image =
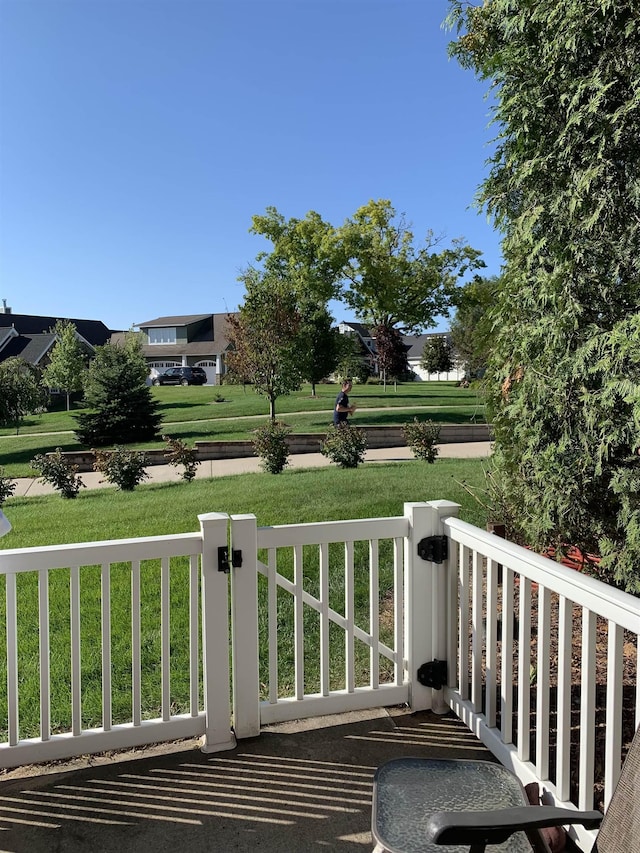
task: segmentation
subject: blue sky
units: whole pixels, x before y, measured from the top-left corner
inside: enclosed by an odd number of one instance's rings
[[[448,0],[0,0],[0,295],[16,313],[100,319],[116,330],[163,315],[234,311],[244,296],[237,276],[269,243],[249,232],[251,217],[274,205],[285,217],[303,218],[310,209],[337,226],[370,199],[387,198],[411,223],[418,244],[429,229],[450,239],[461,236],[483,253],[489,275],[500,272],[499,238],[484,215],[470,208],[490,151],[489,108],[484,85],[446,56],[451,35],[440,27],[448,8]],[[353,318],[344,308],[333,304],[336,320]]]

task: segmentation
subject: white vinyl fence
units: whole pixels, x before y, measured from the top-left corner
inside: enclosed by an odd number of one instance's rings
[[[587,809],[593,805],[595,779],[603,779],[602,799],[608,803],[618,778],[625,747],[640,720],[640,700],[636,678],[640,616],[640,600],[459,520],[455,503],[409,503],[400,517],[258,527],[254,516],[203,515],[194,534],[0,551],[0,620],[4,621],[6,644],[0,647],[0,675],[6,679],[6,695],[0,694],[0,767],[199,735],[206,751],[230,749],[237,739],[257,735],[264,723],[406,702],[415,710],[454,711],[523,782],[539,781],[551,801]],[[578,828],[575,838],[587,850],[594,835]]]

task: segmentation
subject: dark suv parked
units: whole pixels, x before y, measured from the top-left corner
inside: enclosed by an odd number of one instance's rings
[[[184,386],[191,385],[202,385],[206,383],[207,377],[205,370],[199,367],[175,367],[169,369],[155,377],[152,381],[154,386],[165,385],[180,384]]]

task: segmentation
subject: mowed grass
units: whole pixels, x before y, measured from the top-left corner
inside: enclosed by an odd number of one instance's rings
[[[265,525],[402,515],[404,502],[445,498],[462,504],[461,517],[484,527],[483,508],[469,496],[464,484],[481,489],[484,479],[481,460],[446,460],[430,465],[415,460],[398,463],[368,463],[353,471],[333,467],[285,471],[281,475],[249,474],[183,483],[152,484],[128,494],[111,489],[81,492],[78,498],[69,502],[56,495],[10,499],[5,506],[14,529],[0,541],[0,549],[177,533],[197,530],[200,512],[255,513],[259,525]],[[20,736],[38,736],[39,714],[38,593],[36,578],[27,573],[18,577],[19,624]],[[100,567],[81,567],[82,671],[83,726],[101,725],[101,665]],[[115,723],[131,719],[131,568],[118,564],[111,569],[111,617],[113,713]],[[52,723],[54,730],[70,729],[70,666],[69,569],[50,572]],[[147,719],[160,715],[160,566],[155,560],[142,565],[142,630],[143,714]],[[188,584],[189,568],[186,558],[171,561],[171,697],[173,714],[188,710]],[[293,600],[287,593],[278,594],[278,620],[283,629],[280,642],[279,693],[288,694],[294,678],[292,646]],[[355,606],[357,623],[367,628],[369,601],[368,544],[355,543]],[[312,692],[318,689],[319,632],[318,615],[305,608],[305,687]],[[337,545],[330,553],[330,605],[344,613],[344,548]],[[341,631],[331,628],[332,687],[344,686],[344,641]],[[380,545],[381,611],[392,585],[393,563],[391,543],[383,540]],[[260,581],[260,684],[268,684],[265,589]],[[305,589],[316,595],[319,577],[316,550],[304,548]],[[358,684],[367,682],[369,665],[368,648],[358,642],[356,650]],[[288,553],[278,562],[278,570],[292,578],[292,556]],[[5,633],[4,578],[0,590],[0,632]],[[391,643],[393,625],[389,619],[383,622],[382,640]],[[1,644],[0,679],[6,684],[6,655]],[[0,695],[0,721],[7,721],[6,694]]]
[[[161,387],[152,389],[163,415],[162,433],[181,438],[189,443],[199,440],[246,440],[251,438],[252,431],[268,419],[268,402],[250,387],[224,386],[210,387]],[[446,423],[484,422],[484,408],[476,390],[457,388],[454,383],[409,383],[397,386],[357,385],[350,396],[359,408],[354,423],[360,425],[381,426],[402,423],[415,417]],[[76,426],[72,413],[57,411],[26,419],[17,435],[13,429],[0,429],[0,463],[6,477],[36,476],[29,464],[34,455],[51,451],[58,447],[65,451],[84,448],[72,433]],[[320,385],[314,398],[309,386],[277,400],[276,409],[278,418],[285,421],[295,432],[324,432],[330,423],[337,389],[336,385]],[[163,442],[159,440],[134,446],[140,449],[162,448]],[[215,403],[214,399],[217,394],[224,395],[225,402]]]

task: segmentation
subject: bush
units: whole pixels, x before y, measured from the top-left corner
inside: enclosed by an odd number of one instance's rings
[[[196,458],[197,452],[194,448],[189,448],[183,440],[165,435],[162,437],[168,446],[165,455],[169,464],[175,467],[180,465],[184,466],[184,470],[182,474],[182,479],[190,483],[195,477],[197,468],[200,463]]]
[[[85,485],[77,474],[78,466],[72,465],[62,454],[61,448],[57,447],[54,453],[36,455],[31,461],[30,466],[39,472],[41,481],[49,483],[60,493],[63,498],[70,499],[76,498],[80,488]]]
[[[124,491],[133,491],[138,484],[149,476],[145,469],[147,462],[145,452],[128,450],[118,445],[113,451],[93,451],[95,455],[94,469],[104,474],[106,480]]]
[[[16,488],[17,483],[9,477],[4,477],[4,468],[0,466],[0,508],[7,499],[12,496]]]
[[[342,426],[333,426],[321,446],[321,453],[342,468],[355,468],[364,461],[364,455],[367,448],[367,439],[364,431],[347,425]]]
[[[420,421],[415,417],[412,422],[408,422],[404,425],[403,431],[407,445],[411,448],[415,458],[421,459],[429,463],[434,463],[439,451],[435,445],[438,440],[440,432],[440,426],[430,420]]]
[[[254,430],[253,445],[256,453],[262,460],[261,466],[267,473],[280,474],[288,464],[289,450],[287,438],[291,431],[290,427],[281,422],[270,420],[267,424]]]

